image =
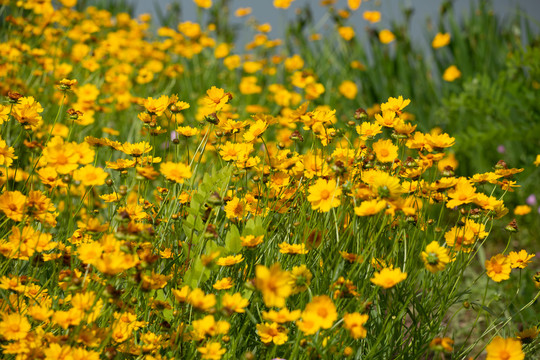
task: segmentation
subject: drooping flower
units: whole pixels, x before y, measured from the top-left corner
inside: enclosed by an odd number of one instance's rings
[[[435,273],[443,270],[450,261],[450,258],[448,254],[448,250],[444,247],[441,247],[436,240],[427,245],[425,251],[421,252],[421,257],[426,267],[430,272]]]

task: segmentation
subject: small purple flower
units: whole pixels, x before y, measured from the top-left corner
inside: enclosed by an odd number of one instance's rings
[[[533,194],[532,194],[527,197],[526,202],[528,205],[533,206],[537,204],[537,200],[535,195]]]
[[[499,145],[497,148],[498,153],[502,153],[501,154],[505,153],[506,150],[504,145]]]

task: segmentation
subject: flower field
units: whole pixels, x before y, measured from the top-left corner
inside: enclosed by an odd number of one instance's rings
[[[440,19],[426,27],[429,49],[422,49],[408,32],[408,19],[384,28],[376,1],[324,0],[310,5],[324,7],[328,19],[322,25],[303,7],[287,24],[283,38],[271,37],[272,24],[258,22],[249,7],[238,7],[229,0],[196,0],[199,22],[183,21],[179,2],[156,20],[147,14],[135,16],[127,2],[60,0],[0,1],[0,357],[7,359],[431,359],[523,360],[540,358],[540,273],[538,264],[540,145],[540,37],[526,16],[500,21],[485,0],[472,5],[470,16],[456,17],[451,2],[442,2]],[[273,0],[273,5],[285,16],[294,0]],[[240,34],[250,37],[245,45],[238,41]],[[360,12],[361,25],[350,19]]]

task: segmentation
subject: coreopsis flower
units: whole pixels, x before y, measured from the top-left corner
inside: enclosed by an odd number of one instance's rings
[[[263,242],[264,235],[256,236],[251,235],[248,235],[244,236],[240,236],[241,244],[244,247],[253,248],[257,246]]]
[[[227,103],[229,102],[232,97],[231,93],[226,93],[223,89],[212,86],[211,89],[207,90],[207,95],[204,99],[205,106],[209,108],[212,112],[216,112],[222,110]]]
[[[214,336],[222,334],[227,334],[230,328],[230,324],[226,321],[215,321],[214,315],[208,315],[203,318],[198,320],[193,321],[193,326],[196,337],[202,340],[206,336]]]
[[[2,139],[0,137],[0,166],[10,167],[13,162],[13,160],[19,158],[13,154],[15,152],[13,147],[9,147],[6,142]]]
[[[437,33],[432,42],[432,47],[436,49],[443,47],[449,44],[450,42],[450,37],[451,39],[450,33]]]
[[[383,112],[387,111],[391,111],[397,114],[397,115],[401,115],[403,110],[406,106],[410,104],[410,99],[404,99],[403,96],[399,96],[398,98],[390,97],[386,103],[381,104],[381,109]]]
[[[287,9],[294,0],[274,0],[273,3],[274,7],[276,8]]]
[[[2,124],[7,121],[9,120],[10,108],[9,106],[5,106],[0,104],[0,124]]]
[[[26,200],[26,196],[19,191],[6,191],[0,195],[0,208],[8,218],[17,221],[22,221],[23,217]]]
[[[375,273],[373,278],[370,279],[372,283],[385,289],[390,288],[401,282],[407,278],[407,273],[403,273],[399,268],[392,269],[387,267],[378,272]]]
[[[531,212],[531,207],[527,205],[520,205],[515,207],[514,212],[515,215],[522,216],[527,214]],[[1,160],[1,155],[0,158]]]
[[[218,342],[208,342],[205,346],[196,348],[198,349],[196,350],[201,354],[201,358],[204,359],[217,360],[221,359],[222,355],[225,354],[226,350],[222,348],[220,343]]]
[[[391,140],[385,140],[381,139],[376,142],[372,146],[377,158],[377,160],[383,163],[392,162],[397,158],[398,154],[398,147],[393,144]]]
[[[144,141],[136,143],[126,143],[122,144],[120,148],[117,150],[119,150],[128,155],[130,155],[134,157],[140,157],[144,154],[150,152],[153,148],[148,142]]]
[[[262,342],[266,344],[273,342],[274,344],[279,345],[284,344],[288,339],[287,330],[276,323],[264,323],[256,325],[257,331],[260,337]]]
[[[215,306],[216,302],[215,294],[205,294],[202,289],[196,288],[190,292],[187,298],[188,303],[189,303],[194,307],[202,311],[206,311]]]
[[[492,341],[486,348],[487,355],[486,360],[525,360],[525,355],[522,349],[522,345],[520,341],[512,338],[507,338],[507,339],[497,336]]]
[[[269,268],[263,265],[257,265],[256,270],[255,286],[263,293],[263,301],[267,307],[273,307],[271,306],[281,307],[285,306],[285,299],[291,294],[292,290],[290,283],[290,276],[288,272],[282,270],[278,262]]]
[[[172,289],[172,292],[175,298],[178,302],[183,303],[187,302],[188,297],[191,291],[190,287],[186,285],[179,289]]]
[[[533,328],[526,329],[520,332],[516,332],[516,337],[522,344],[526,344],[530,343],[535,339],[536,339],[539,333],[540,333],[538,328],[536,327],[531,327]]]
[[[302,319],[296,322],[296,324],[299,330],[306,335],[312,335],[319,331],[321,327],[321,319],[316,313],[312,312],[302,312]]]
[[[251,125],[249,129],[243,134],[244,141],[248,142],[252,142],[256,140],[258,138],[265,132],[268,127],[268,123],[262,119],[258,119],[255,123]]]
[[[156,99],[149,97],[143,101],[143,105],[148,113],[154,115],[161,116],[165,111],[169,105],[170,101],[168,96],[164,95],[163,95]]]
[[[536,155],[535,162],[534,160],[533,164],[538,167],[539,165],[540,167],[540,154],[538,155]]]
[[[363,326],[370,317],[366,314],[361,314],[357,312],[353,313],[348,313],[344,315],[343,319],[344,323],[344,327],[348,330],[350,334],[353,339],[365,338],[367,334],[367,330]]]
[[[324,329],[329,329],[334,323],[337,319],[337,311],[335,305],[329,297],[324,295],[313,297],[312,301],[306,305],[304,313],[312,313],[316,315],[319,319],[319,326]]]
[[[365,11],[363,14],[363,18],[371,23],[376,23],[380,21],[381,17],[381,13],[378,11]]]
[[[369,216],[374,215],[386,208],[387,204],[387,202],[383,200],[379,200],[375,199],[373,200],[363,201],[360,205],[359,207],[355,207],[354,210],[356,215],[359,216]]]
[[[384,44],[388,44],[394,41],[395,40],[395,36],[391,31],[387,29],[384,29],[379,32],[379,40]]]
[[[349,80],[344,80],[340,85],[338,89],[341,94],[348,99],[352,100],[355,99],[358,92],[358,89],[355,83]]]
[[[453,346],[454,342],[452,339],[445,337],[444,338],[436,337],[430,342],[429,347],[434,350],[439,351],[453,352]]]
[[[473,202],[476,197],[476,190],[467,178],[459,178],[458,182],[453,189],[448,191],[448,195],[451,200],[448,201],[446,205],[449,208],[453,208],[463,204],[467,204]]]
[[[341,188],[337,186],[337,182],[333,179],[331,180],[317,179],[316,183],[308,188],[309,194],[307,200],[311,203],[313,210],[317,210],[320,212],[328,212],[332,208],[339,206],[341,202],[339,198],[340,198],[342,192]]]
[[[383,171],[374,170],[374,171],[369,173],[370,175],[366,172],[362,176],[363,181],[370,185],[372,192],[382,198],[396,198],[403,192],[402,187],[400,183],[399,178],[393,176]]]
[[[196,128],[188,126],[183,126],[185,127],[180,127],[176,129],[176,132],[181,135],[187,138],[188,137],[190,137],[198,135],[200,132],[200,130]]]
[[[224,266],[232,266],[241,262],[245,259],[244,258],[242,254],[237,254],[239,255],[233,255],[225,257],[220,257],[216,262],[217,265]]]
[[[190,166],[182,163],[165,162],[160,165],[160,171],[168,180],[173,181],[177,183],[183,184],[185,180],[191,178],[192,174]]]
[[[312,280],[313,276],[309,269],[304,265],[299,266],[294,266],[290,273],[291,276],[290,283],[292,287],[292,294],[296,294],[307,290]]]
[[[310,251],[306,248],[305,244],[289,244],[285,242],[283,242],[278,245],[280,249],[280,253],[285,254],[306,254]]]
[[[94,167],[93,165],[86,165],[86,166],[75,171],[73,175],[73,179],[81,182],[85,186],[99,186],[104,184],[106,179],[108,175],[104,170],[98,167]]]
[[[43,113],[43,108],[40,103],[30,96],[31,97],[23,97],[19,99],[17,103],[13,107],[11,113],[14,118],[26,128],[34,130],[41,124],[42,120],[40,113]]]
[[[509,279],[511,270],[511,264],[507,257],[502,254],[498,254],[485,261],[486,273],[492,280],[496,282],[500,282],[503,280]]]
[[[250,13],[251,15],[252,9],[251,7],[246,7],[244,8],[238,8],[235,12],[235,16],[238,17],[243,17],[249,15]]]
[[[355,33],[353,28],[348,26],[342,26],[338,28],[338,32],[339,34],[344,40],[349,41],[355,36]]]
[[[242,220],[247,214],[247,209],[246,204],[244,200],[240,200],[239,198],[235,196],[234,198],[227,202],[227,203],[224,208],[226,215],[228,219],[235,219]]]
[[[217,290],[226,290],[232,288],[232,287],[234,284],[231,277],[226,277],[226,278],[220,279],[216,281],[213,285],[213,288]]]
[[[9,341],[12,340],[21,340],[25,338],[31,330],[31,326],[29,322],[26,317],[18,313],[8,314],[4,313],[2,319],[0,323],[0,336]]]
[[[426,267],[430,272],[435,273],[443,270],[450,261],[450,258],[448,254],[448,250],[444,247],[441,247],[436,240],[427,245],[425,251],[421,252],[421,257]]]
[[[246,308],[249,304],[249,300],[242,297],[240,293],[236,293],[232,294],[226,293],[222,298],[221,303],[223,308],[230,314],[234,312],[239,313],[244,313]]]
[[[461,71],[454,65],[449,66],[444,72],[442,77],[443,79],[444,80],[448,82],[452,82],[461,77]]]
[[[357,10],[360,6],[362,2],[362,0],[348,0],[348,7],[352,10]]]
[[[512,268],[516,268],[523,269],[528,265],[533,257],[535,257],[535,254],[529,254],[524,250],[523,249],[518,252],[512,251],[511,251],[508,256],[508,260],[509,260]]]
[[[212,0],[193,0],[197,6],[202,8],[206,8],[206,9],[211,7],[212,5]]]
[[[427,134],[425,138],[429,146],[436,150],[441,150],[445,148],[453,146],[455,142],[455,138],[449,136],[448,134],[444,133],[440,133],[438,134]]]

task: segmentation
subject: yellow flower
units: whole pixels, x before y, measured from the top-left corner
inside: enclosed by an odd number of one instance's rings
[[[517,268],[524,269],[529,263],[534,256],[535,258],[535,254],[527,254],[526,250],[522,250],[518,252],[513,251],[509,253],[508,258],[510,262],[512,268]]]
[[[154,99],[150,97],[149,97],[143,101],[143,105],[147,111],[148,113],[158,115],[156,116],[161,116],[167,108],[169,104],[169,97],[165,95],[161,95],[158,99]]]
[[[13,160],[18,158],[18,157],[14,155],[14,149],[13,147],[9,147],[5,141],[0,138],[0,166],[3,166],[10,167],[13,162]]]
[[[433,273],[444,270],[445,266],[450,262],[450,258],[448,254],[448,250],[446,248],[442,247],[435,241],[434,241],[427,245],[425,251],[421,252],[421,257],[426,267],[429,271]]]
[[[376,272],[373,278],[370,279],[375,285],[380,286],[386,289],[390,288],[394,286],[398,283],[406,279],[408,274],[402,272],[399,268],[394,269],[388,268],[383,268],[380,272]]]
[[[226,93],[223,89],[212,86],[211,89],[207,90],[207,95],[204,99],[204,103],[212,112],[216,112],[222,110],[224,106],[228,103],[232,96],[230,93]]]
[[[361,314],[356,312],[354,313],[348,313],[344,315],[343,319],[344,323],[344,327],[348,330],[350,334],[353,339],[365,338],[367,334],[366,330],[363,326],[367,321],[369,317],[367,314]]]
[[[294,0],[274,0],[273,4],[275,8],[287,9]]]
[[[332,180],[317,179],[316,183],[309,187],[309,195],[307,199],[311,203],[313,210],[317,210],[320,212],[328,212],[331,208],[339,206],[341,202],[339,198],[341,194],[342,190],[337,185],[336,181],[332,179]]]
[[[352,100],[355,99],[358,92],[358,89],[355,83],[349,80],[346,80],[341,83],[339,87],[339,91],[342,95],[348,99]]]
[[[348,0],[348,7],[352,10],[357,10],[360,6],[362,2],[362,0]]]
[[[228,201],[224,208],[226,215],[228,219],[235,219],[242,220],[247,213],[246,206],[245,202],[237,197],[235,196],[232,200]]]
[[[232,287],[234,284],[231,278],[229,277],[227,277],[216,281],[213,285],[213,288],[217,290],[226,290],[232,288]]]
[[[338,32],[339,34],[344,40],[349,41],[355,36],[355,33],[353,28],[348,26],[343,26],[338,28]]]
[[[531,207],[527,205],[518,205],[520,206],[516,206],[514,210],[514,214],[520,216],[528,214],[531,212]]]
[[[104,170],[98,167],[95,167],[91,165],[86,165],[86,166],[75,171],[73,175],[73,180],[79,181],[85,186],[99,186],[104,184],[106,179],[108,175]]]
[[[0,336],[7,340],[20,340],[25,339],[31,328],[31,326],[26,317],[20,314],[15,313],[8,315],[4,312],[2,320],[0,323]]]
[[[240,237],[241,243],[242,246],[250,248],[253,248],[262,243],[264,235],[261,235],[256,237],[252,235],[245,235],[247,236],[242,236]]]
[[[246,308],[249,304],[248,299],[243,298],[240,293],[236,293],[232,295],[226,292],[222,299],[222,306],[229,314],[234,312],[239,313],[244,313]]]
[[[217,342],[209,342],[203,347],[198,347],[197,350],[201,354],[201,358],[204,359],[217,360],[221,359],[222,355],[225,354],[226,350],[221,348],[221,344]]]
[[[374,199],[375,200],[364,201],[361,203],[359,207],[355,207],[354,210],[356,215],[359,216],[369,216],[374,215],[386,208],[386,201],[382,200],[378,200]]]
[[[384,163],[391,162],[395,161],[398,155],[398,147],[393,144],[391,140],[383,140],[382,139],[374,143],[372,147],[375,152],[378,161]]]
[[[533,164],[538,167],[539,165],[540,167],[540,153],[538,156],[537,154],[535,161],[534,160]]]
[[[448,201],[446,205],[449,208],[453,208],[463,204],[467,204],[473,202],[476,198],[476,190],[469,181],[465,178],[460,178],[455,186],[453,190],[449,190],[448,195],[451,200]]]
[[[288,272],[282,271],[280,266],[278,263],[269,268],[268,268],[263,265],[257,265],[256,270],[255,286],[263,293],[263,301],[267,307],[273,307],[271,306],[281,307],[285,306],[285,299],[291,294],[292,290],[290,283],[290,276]]]
[[[497,254],[490,259],[485,261],[486,273],[492,280],[496,282],[500,282],[503,280],[509,279],[511,270],[511,266],[510,262],[507,257],[502,254]]]
[[[360,135],[362,140],[366,140],[374,138],[378,134],[382,133],[382,127],[379,123],[362,122],[361,124],[356,127],[356,132]]]
[[[7,191],[0,195],[0,208],[8,218],[17,221],[22,221],[26,200],[26,196],[19,191]]]
[[[244,260],[243,255],[239,254],[240,255],[233,255],[225,257],[220,257],[216,262],[217,265],[224,266],[232,266],[241,262]]]
[[[436,49],[439,48],[443,47],[449,44],[450,42],[450,37],[451,37],[449,33],[437,33],[435,37],[432,42],[432,47]]]
[[[381,17],[381,13],[378,11],[365,11],[363,14],[363,18],[371,23],[376,23],[380,21]]]
[[[272,310],[268,311],[262,311],[262,315],[263,319],[278,323],[285,323],[295,321],[300,317],[302,311],[298,310],[290,311],[286,308],[283,308],[278,311]]]
[[[167,162],[160,164],[160,172],[169,180],[173,181],[177,183],[183,184],[185,179],[191,178],[192,174],[190,167],[187,165],[182,163]]]
[[[244,141],[248,142],[252,142],[254,141],[264,133],[268,127],[268,123],[262,119],[258,119],[255,123],[251,125],[249,129],[243,134]]]
[[[284,344],[288,340],[287,331],[278,324],[276,323],[265,323],[256,325],[257,331],[260,337],[262,342],[266,344],[273,342],[274,344],[279,345]]]
[[[241,17],[246,16],[252,13],[252,9],[251,7],[247,7],[245,8],[238,8],[235,12],[235,16],[237,17]]]
[[[194,0],[194,1],[198,7],[205,8],[210,8],[212,5],[212,0]]]
[[[187,301],[194,307],[202,311],[206,311],[213,307],[216,303],[216,299],[214,294],[205,294],[201,289],[197,288],[191,291],[187,297]]]
[[[319,324],[321,328],[328,329],[333,325],[337,318],[337,312],[336,307],[332,301],[329,296],[324,295],[313,297],[312,301],[306,305],[304,313],[312,313],[316,315],[319,319]]]
[[[278,245],[280,249],[280,253],[285,254],[307,254],[309,250],[306,249],[305,244],[289,244],[285,242],[283,242]]]
[[[379,39],[383,44],[387,44],[392,42],[395,40],[395,36],[390,30],[384,29],[379,32]]]
[[[316,313],[310,312],[303,312],[301,320],[296,322],[297,327],[301,331],[306,335],[312,335],[319,331],[321,327],[320,323],[321,319]]]
[[[442,77],[443,79],[444,80],[448,82],[452,82],[457,79],[461,77],[461,73],[458,68],[454,65],[449,66],[444,72]]]
[[[497,336],[492,341],[486,348],[487,354],[486,360],[525,360],[525,355],[522,350],[522,346],[520,341],[515,339],[509,338],[507,339]]]

